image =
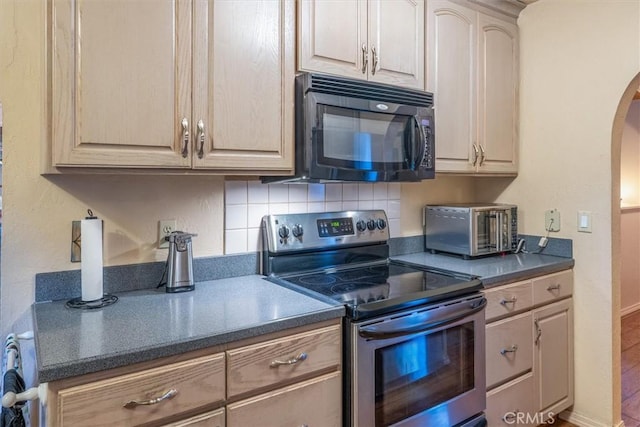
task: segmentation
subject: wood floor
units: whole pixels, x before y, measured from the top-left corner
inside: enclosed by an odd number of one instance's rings
[[[636,312],[622,318],[622,332],[621,336],[622,348],[621,362],[622,382],[622,418],[626,427],[640,427],[640,312]]]

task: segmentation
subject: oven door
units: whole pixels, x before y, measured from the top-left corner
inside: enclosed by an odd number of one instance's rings
[[[353,347],[352,360],[351,396],[353,405],[351,409],[352,425],[361,427],[400,426],[454,426],[484,411],[486,405],[485,362],[485,331],[484,310],[487,300],[477,293],[474,296],[372,320],[352,325],[351,331]]]
[[[307,163],[310,176],[314,178],[332,180],[377,181],[417,181],[427,178],[433,178],[433,143],[432,138],[433,114],[430,108],[375,101],[331,94],[309,92],[306,96],[304,150],[308,155]]]

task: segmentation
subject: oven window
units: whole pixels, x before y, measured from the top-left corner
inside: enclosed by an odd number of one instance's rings
[[[474,325],[472,321],[464,324],[446,329],[432,334],[424,335],[389,346],[377,349],[375,353],[375,426],[389,426],[454,398],[474,388]]]
[[[318,105],[318,129],[321,136],[318,141],[318,153],[321,163],[331,166],[363,170],[379,170],[380,168],[405,169],[408,158],[415,157],[406,153],[405,142],[413,137],[412,117],[407,115],[388,114],[357,110],[332,106]]]

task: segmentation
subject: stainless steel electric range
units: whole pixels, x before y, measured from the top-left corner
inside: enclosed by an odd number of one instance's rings
[[[321,213],[270,215],[264,217],[262,227],[263,247],[260,270],[269,280],[326,301],[344,303],[347,313],[344,329],[344,425],[365,427],[382,426],[485,426],[486,422],[482,413],[485,408],[485,364],[484,309],[487,303],[481,294],[482,284],[476,277],[396,261],[389,259],[389,233],[386,213],[380,210]]]

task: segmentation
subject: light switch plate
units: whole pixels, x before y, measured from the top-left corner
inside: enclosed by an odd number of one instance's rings
[[[592,224],[591,211],[578,211],[577,224],[578,225],[577,229],[579,232],[583,232],[592,233],[592,228],[591,222]]]
[[[554,232],[560,231],[560,212],[556,209],[553,209],[545,211],[545,231]]]

